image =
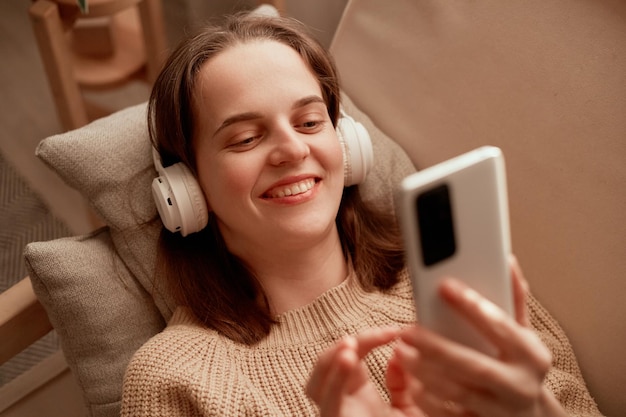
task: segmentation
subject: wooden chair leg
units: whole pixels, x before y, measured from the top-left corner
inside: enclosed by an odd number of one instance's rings
[[[71,57],[68,48],[63,25],[57,5],[49,0],[38,0],[29,8],[29,14],[46,73],[49,81],[54,101],[64,130],[72,130],[87,124],[88,120],[83,101],[82,95],[73,75]]]
[[[0,364],[5,362],[45,335],[53,329],[45,310],[38,300],[33,291],[30,278],[27,277],[0,294],[0,349]]]
[[[143,37],[146,54],[146,77],[149,84],[153,84],[157,77],[167,56],[168,46],[166,41],[162,6],[160,0],[141,0],[138,5],[141,22],[143,30]]]

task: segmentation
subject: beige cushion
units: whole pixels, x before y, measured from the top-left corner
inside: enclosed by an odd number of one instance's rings
[[[484,144],[502,147],[507,163],[513,247],[537,296],[563,326],[570,337],[590,389],[606,415],[623,415],[626,408],[626,364],[622,354],[626,341],[626,305],[623,300],[626,289],[626,60],[625,1],[604,0],[509,0],[505,1],[373,0],[350,0],[332,46],[346,91],[363,111],[368,112],[383,131],[395,139],[420,169]]]
[[[142,103],[98,120],[80,129],[63,134],[50,137],[41,142],[36,150],[37,156],[58,173],[65,182],[83,194],[109,227],[112,240],[120,256],[135,278],[153,294],[155,303],[162,315],[168,320],[173,310],[172,300],[153,282],[153,268],[156,251],[156,240],[161,227],[159,223],[150,221],[156,219],[157,211],[152,201],[150,183],[156,175],[153,166],[146,124],[146,104]]]
[[[154,289],[153,276],[157,237],[161,228],[151,196],[150,185],[157,172],[153,168],[145,118],[146,108],[145,103],[121,111],[77,130],[45,139],[38,147],[37,154],[70,185],[85,195],[109,227],[93,235],[28,245],[26,255],[34,288],[59,334],[68,363],[85,393],[87,403],[93,416],[115,415],[118,411],[123,372],[131,355],[149,336],[158,332],[170,317],[174,306],[170,297],[157,285]],[[346,112],[366,126],[372,138],[375,158],[374,168],[360,188],[365,199],[375,201],[384,208],[392,211],[394,189],[403,177],[415,170],[404,152],[388,138],[345,97],[344,104]]]
[[[93,234],[81,237],[61,239],[49,242],[32,243],[28,245],[25,254],[34,290],[47,311],[50,319],[59,336],[65,357],[83,392],[91,416],[119,415],[119,389],[126,366],[133,352],[152,336],[163,328],[164,321],[147,292],[129,272],[112,248],[112,243],[107,229],[101,229]]]

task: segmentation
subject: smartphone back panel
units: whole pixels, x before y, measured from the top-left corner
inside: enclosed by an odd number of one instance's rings
[[[418,319],[422,324],[452,339],[488,353],[493,353],[493,348],[462,316],[448,307],[438,295],[438,285],[443,277],[454,277],[463,281],[508,313],[513,315],[513,301],[508,260],[511,252],[506,183],[504,160],[500,149],[493,147],[482,147],[409,176],[401,184],[399,210],[406,248],[407,262],[413,282]]]

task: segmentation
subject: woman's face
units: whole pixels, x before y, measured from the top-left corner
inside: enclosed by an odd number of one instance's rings
[[[193,137],[199,180],[210,210],[216,215],[221,232],[231,252],[245,259],[260,251],[295,249],[320,242],[330,237],[336,238],[335,220],[343,190],[343,167],[342,150],[327,111],[318,80],[295,50],[279,42],[261,40],[230,46],[204,64],[198,76],[199,95],[195,99],[196,130]]]

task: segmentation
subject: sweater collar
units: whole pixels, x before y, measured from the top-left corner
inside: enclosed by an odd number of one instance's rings
[[[310,303],[302,307],[288,311],[276,317],[278,323],[274,325],[269,335],[261,343],[270,346],[308,344],[325,340],[329,341],[334,340],[346,333],[353,333],[371,309],[372,300],[380,296],[378,292],[368,293],[362,288],[352,268],[347,278],[340,284],[328,290]]]

